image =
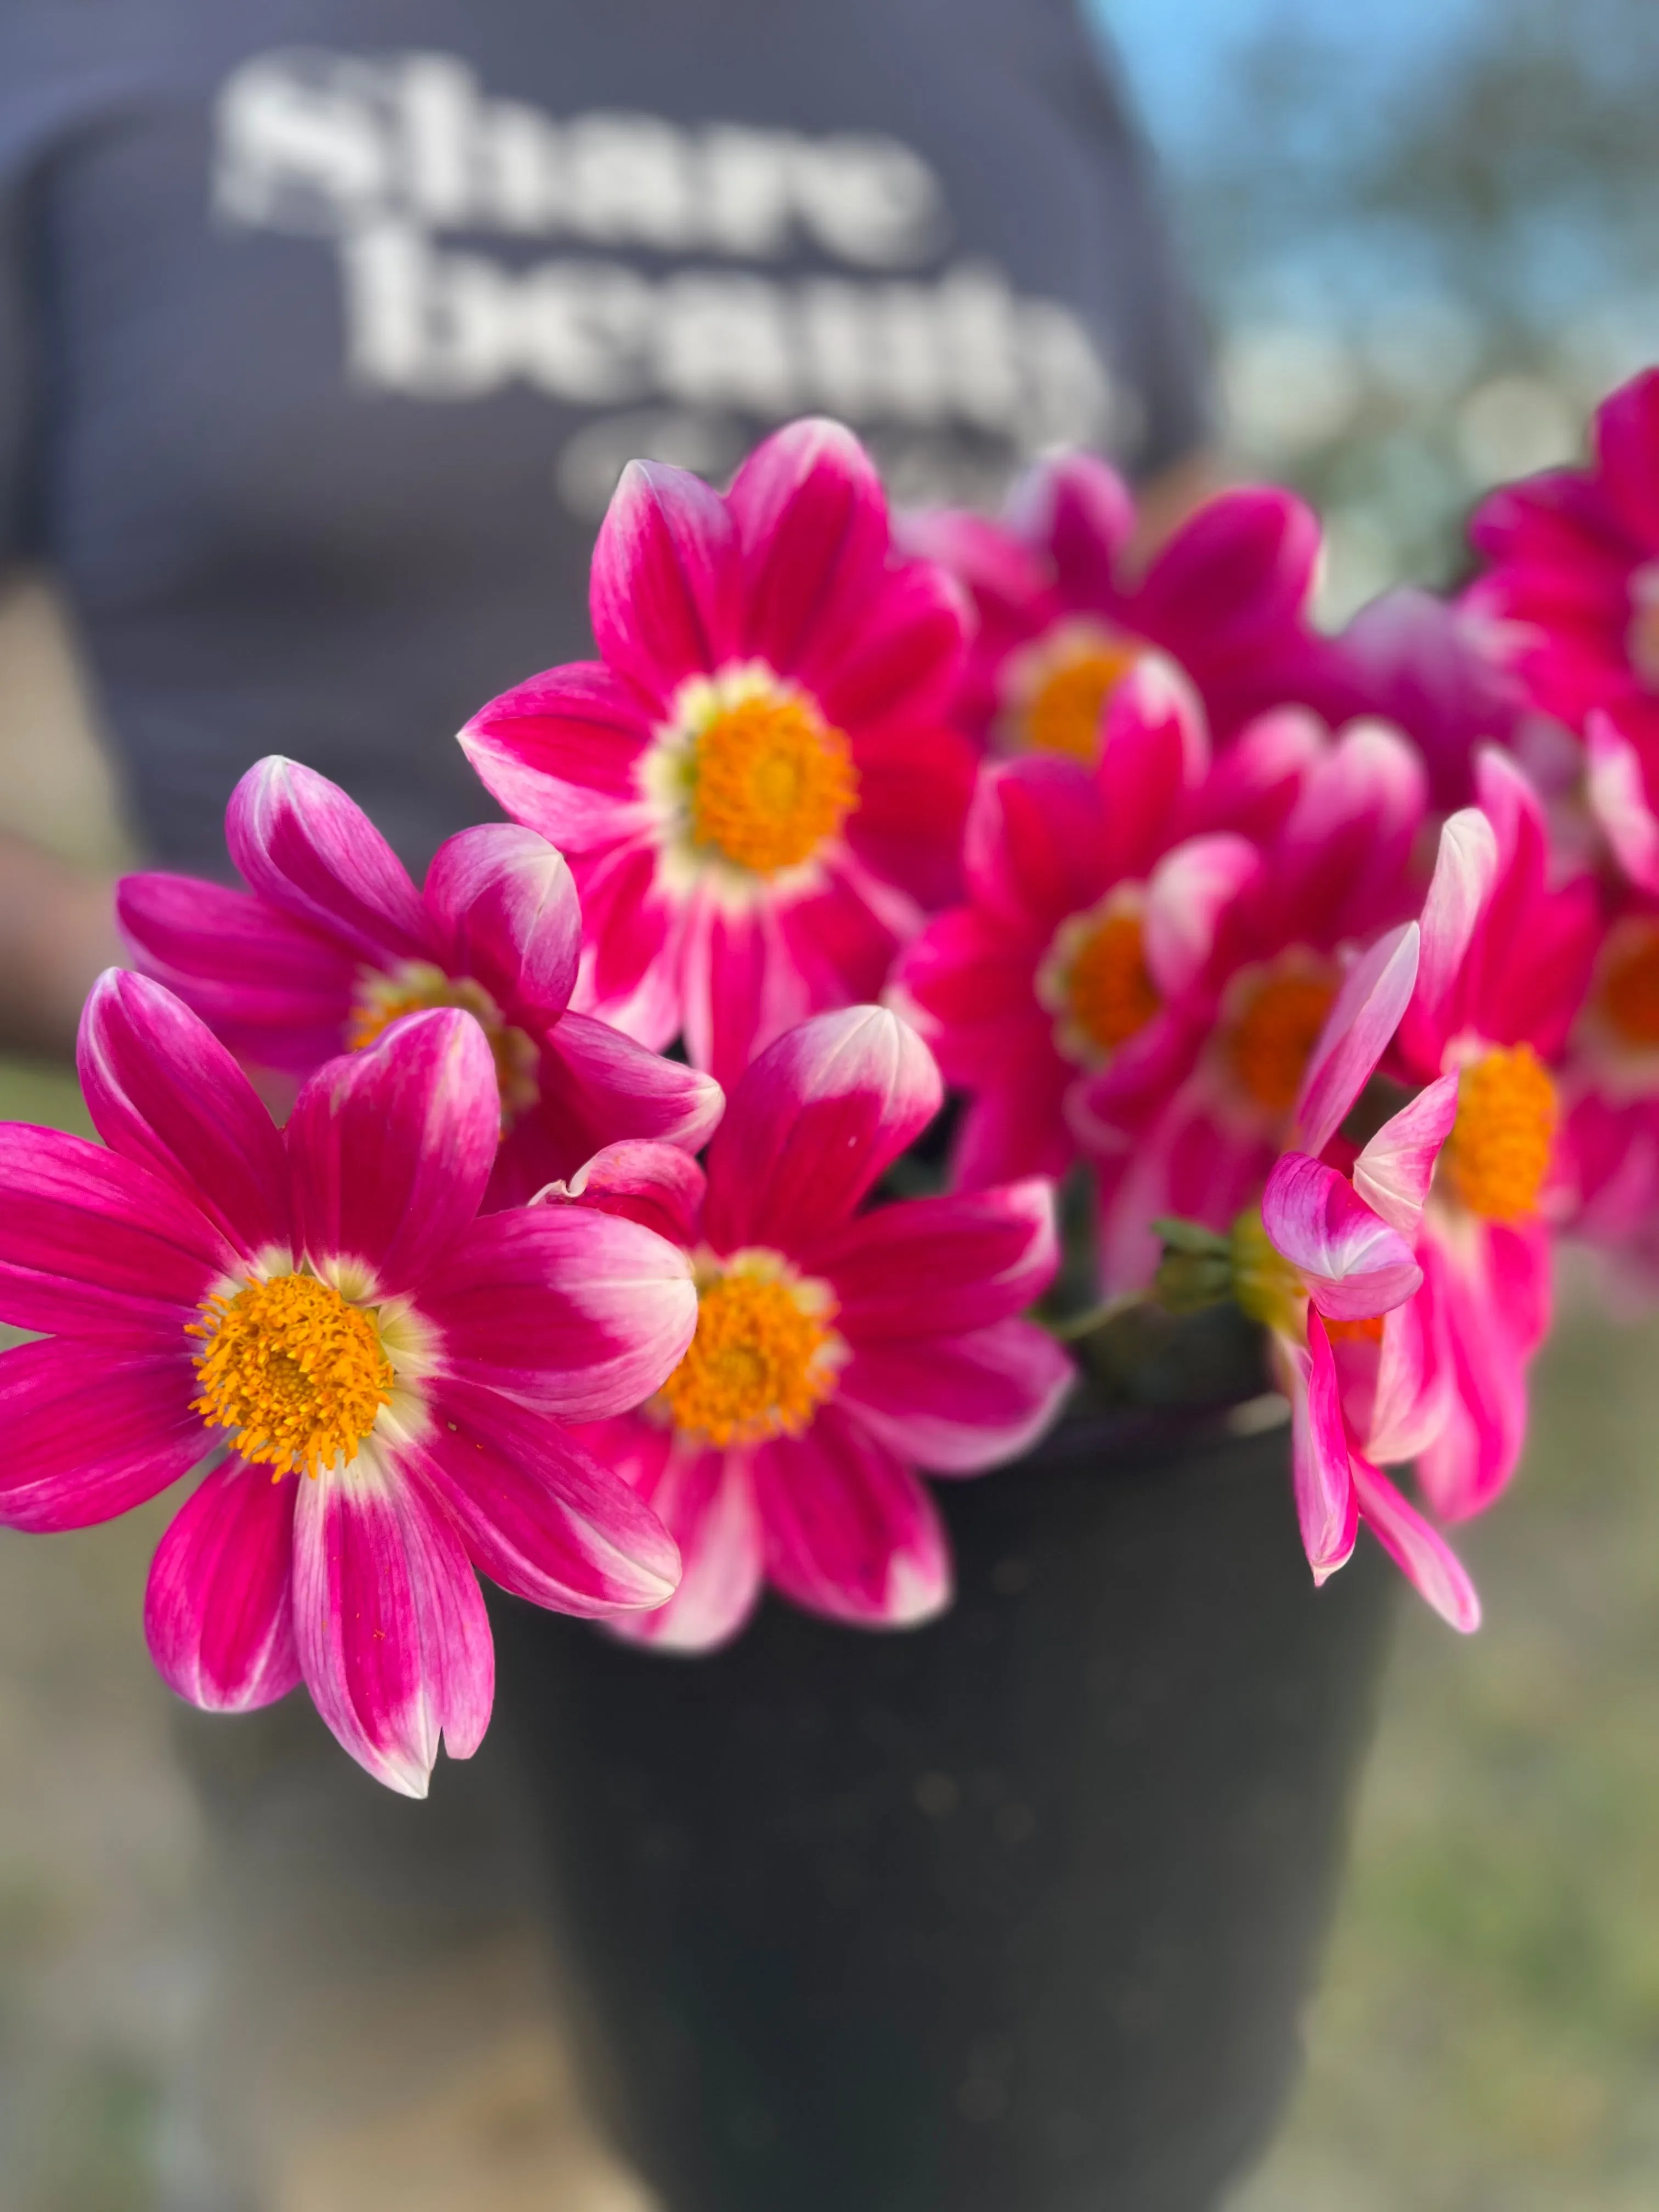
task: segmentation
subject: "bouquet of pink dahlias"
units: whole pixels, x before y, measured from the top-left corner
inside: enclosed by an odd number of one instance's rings
[[[1068,1402],[1107,1451],[1120,1423],[1224,1424],[1237,1401],[1278,1390],[1290,1412],[1286,1480],[1314,1579],[1340,1570],[1364,1527],[1456,1626],[1479,1619],[1474,1589],[1437,1526],[1484,1509],[1516,1470],[1559,1237],[1613,1248],[1628,1280],[1659,1273],[1659,838],[1648,798],[1653,383],[1603,410],[1599,471],[1517,488],[1483,508],[1478,538],[1496,563],[1457,606],[1396,594],[1328,640],[1308,616],[1317,525],[1287,493],[1224,493],[1137,572],[1129,494],[1089,456],[1042,463],[1000,517],[890,517],[869,458],[839,425],[796,423],[763,442],[725,492],[650,463],[623,475],[593,556],[594,661],[546,671],[479,709],[460,742],[509,820],[459,830],[417,886],[349,796],[293,762],[256,763],[231,798],[226,842],[244,887],[144,873],[122,885],[119,915],[143,977],[106,978],[87,1009],[82,1073],[104,1149],[39,1130],[0,1135],[0,1319],[47,1336],[0,1355],[12,1440],[0,1514],[18,1528],[69,1527],[120,1511],[206,1465],[156,1555],[147,1621],[162,1673],[198,1704],[251,1707],[303,1680],[341,1741],[383,1779],[423,1789],[440,1735],[465,1755],[489,1711],[490,1639],[475,1575],[659,1649],[701,1650],[738,1635],[769,1586],[802,1608],[867,1629],[919,1625],[951,1600],[949,1519],[922,1477],[976,1474],[1032,1451]],[[279,1129],[243,1072],[298,1103]]]

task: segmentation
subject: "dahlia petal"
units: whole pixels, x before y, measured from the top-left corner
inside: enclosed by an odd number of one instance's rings
[[[476,1215],[493,1168],[500,1130],[500,1101],[494,1061],[483,1031],[471,1016],[455,1009],[434,1009],[404,1017],[363,1051],[325,1065],[303,1088],[287,1127],[296,1229],[306,1250],[319,1268],[338,1259],[366,1267],[380,1297],[417,1284]]]
[[[1449,1363],[1455,1378],[1455,1396],[1445,1427],[1418,1460],[1419,1480],[1431,1509],[1442,1520],[1461,1520],[1485,1510],[1504,1488],[1518,1462],[1527,1430],[1526,1355],[1531,1346],[1516,1331],[1496,1274],[1491,1239],[1484,1224],[1440,1224],[1431,1213],[1425,1218],[1425,1261],[1442,1328],[1438,1355]]]
[[[611,1142],[647,1139],[692,1152],[705,1144],[724,1110],[724,1093],[711,1075],[664,1057],[589,1015],[567,1013],[544,1040],[542,1123],[552,1123],[562,1158],[556,1172],[568,1175],[577,1164]]]
[[[1407,922],[1382,937],[1357,960],[1346,976],[1310,1059],[1294,1115],[1291,1144],[1316,1158],[1331,1140],[1375,1071],[1411,1001],[1419,969],[1420,942],[1418,924]]]
[[[590,574],[590,616],[602,659],[648,696],[665,701],[687,677],[714,671],[738,650],[739,557],[736,532],[726,501],[695,475],[664,464],[635,459],[624,469],[599,532]]]
[[[958,1191],[976,1192],[1033,1176],[1058,1182],[1078,1158],[1079,1145],[1066,1118],[1066,1101],[1076,1072],[1054,1054],[1047,1024],[1040,1024],[1010,1045],[1001,1080],[989,1085],[967,1102],[952,1144],[951,1182]]]
[[[584,1617],[658,1606],[673,1593],[681,1565],[676,1543],[648,1503],[558,1423],[508,1403],[499,1393],[451,1383],[435,1392],[431,1431],[409,1452],[409,1462],[441,1504],[477,1567],[502,1588],[545,1607]]]
[[[723,1086],[732,1085],[760,1050],[811,1010],[799,975],[781,943],[778,915],[768,905],[740,912],[724,911],[713,899],[699,898],[688,909],[682,944],[682,979],[684,1048],[690,1060]]]
[[[897,947],[914,933],[921,919],[912,903],[875,880],[850,850],[826,854],[823,885],[816,894],[778,908],[774,915],[780,950],[772,958],[764,1043],[817,1011],[875,1000],[888,981]]]
[[[562,854],[535,830],[513,824],[489,823],[465,830],[440,846],[428,871],[422,897],[433,936],[442,947],[448,973],[476,979],[511,1020],[550,1026],[563,1014],[574,986],[581,947],[581,915],[574,879]]]
[[[978,1328],[1019,1314],[1048,1288],[1059,1257],[1052,1185],[1034,1178],[1000,1188],[902,1201],[877,1208],[799,1251],[803,1271],[829,1281],[837,1301],[836,1330],[855,1344],[885,1338],[933,1337]]]
[[[965,822],[963,869],[974,901],[1006,923],[1040,931],[1044,942],[1066,916],[1088,909],[1109,886],[1105,820],[1098,784],[1084,764],[1060,755],[1035,753],[981,769]]]
[[[1449,1364],[1439,1353],[1432,1302],[1432,1285],[1427,1276],[1419,1293],[1384,1316],[1370,1418],[1364,1434],[1364,1455],[1379,1465],[1400,1464],[1416,1460],[1442,1434],[1450,1413],[1454,1379]]]
[[[940,566],[961,582],[981,606],[988,601],[1000,615],[1024,617],[1018,628],[1027,632],[1041,620],[1036,610],[1048,599],[1051,562],[1030,543],[1022,542],[1027,533],[1022,522],[1017,535],[1012,513],[1007,525],[968,509],[900,510],[891,520],[896,538],[902,552]],[[1034,541],[1045,534],[1048,524],[1033,511],[1030,535]],[[1022,485],[1046,466],[1040,461],[1028,473]],[[1012,497],[1018,505],[1024,495],[1018,484]]]
[[[1304,502],[1286,491],[1247,486],[1223,493],[1206,502],[1172,535],[1150,567],[1135,601],[1135,611],[1147,631],[1179,651],[1188,636],[1211,647],[1218,635],[1229,641],[1289,623],[1300,614],[1312,587],[1320,546],[1319,521]]]
[[[1282,1337],[1276,1340],[1276,1352],[1291,1407],[1293,1488],[1304,1546],[1316,1583],[1322,1583],[1347,1561],[1357,1539],[1358,1508],[1335,1367],[1324,1325],[1316,1312],[1309,1313],[1306,1345]]]
[[[268,1112],[228,1051],[195,1014],[161,986],[143,976],[110,969],[95,984],[83,1010],[77,1055],[79,1078],[93,1121],[109,1148],[166,1179],[202,1210],[246,1256],[291,1243],[284,1145]]]
[[[351,950],[379,969],[399,959],[423,957],[428,933],[417,893],[402,864],[367,815],[338,787],[307,767],[276,755],[256,763],[238,782],[227,808],[226,835],[231,858],[252,890],[283,911]]]
[[[583,968],[573,1002],[580,1012],[600,1018],[653,1050],[671,1044],[683,1026],[683,944],[687,908],[684,902],[665,896],[657,881],[657,854],[653,845],[637,841],[585,859],[579,873],[586,940]]]
[[[1413,1004],[1406,1022],[1402,1044],[1421,1065],[1438,1070],[1443,1046],[1459,1025],[1458,991],[1468,949],[1481,916],[1490,902],[1498,871],[1498,846],[1491,823],[1480,808],[1469,807],[1452,815],[1443,826],[1435,868],[1423,911],[1421,954]]]
[[[1177,833],[1182,803],[1201,781],[1209,762],[1208,736],[1201,705],[1191,685],[1174,664],[1160,655],[1146,655],[1114,688],[1106,708],[1101,757],[1097,773],[1106,827],[1106,863],[1109,879],[1145,874]]]
[[[1650,799],[1640,756],[1609,716],[1598,711],[1590,714],[1586,724],[1588,757],[1586,793],[1589,806],[1622,870],[1634,884],[1644,891],[1659,891],[1659,819]]]
[[[1091,611],[1112,605],[1119,596],[1115,571],[1135,526],[1133,495],[1119,474],[1098,457],[1085,453],[1067,453],[1036,462],[1018,480],[1007,504],[1007,525],[1017,538],[1047,553],[1060,591],[1067,605]]]
[[[961,840],[979,764],[975,748],[962,732],[950,726],[889,720],[853,732],[853,752],[860,784],[859,806],[846,823],[846,842],[873,877],[927,906],[940,906],[961,896]]]
[[[949,712],[960,671],[969,618],[963,592],[949,575],[929,562],[912,561],[887,569],[845,641],[809,657],[819,703],[830,724],[845,730],[881,719],[914,724],[942,723]]]
[[[482,1593],[454,1527],[397,1465],[394,1448],[377,1438],[344,1473],[295,1480],[293,1615],[302,1675],[320,1715],[343,1747],[377,1779],[407,1796],[424,1797],[441,1737],[452,1758],[470,1757],[485,1733],[494,1693],[494,1654]]]
[[[1422,1271],[1405,1240],[1364,1203],[1346,1176],[1304,1153],[1288,1152],[1276,1161],[1264,1190],[1261,1211],[1263,1224],[1272,1245],[1297,1270],[1319,1310],[1332,1320],[1354,1320],[1377,1316],[1413,1294],[1422,1279]]]
[[[1596,414],[1595,429],[1600,488],[1619,520],[1640,546],[1659,549],[1659,373],[1649,368],[1626,382],[1603,401]]]
[[[886,1447],[835,1406],[826,1407],[804,1437],[777,1440],[756,1449],[750,1462],[769,1578],[784,1595],[807,1609],[861,1626],[912,1626],[938,1613],[950,1602],[953,1583],[948,1540],[926,1486]]]
[[[843,1221],[880,1175],[933,1119],[943,1098],[937,1066],[920,1038],[889,1011],[861,1006],[817,1016],[770,1045],[738,1083],[708,1150],[705,1231],[717,1251],[765,1243],[787,1250]]]
[[[157,1671],[177,1694],[205,1711],[246,1711],[268,1705],[287,1694],[301,1680],[292,1615],[293,1528],[298,1477],[273,1480],[270,1470],[231,1455],[208,1473],[164,1532],[150,1566],[144,1607],[145,1635]]]
[[[21,1124],[0,1124],[0,1320],[21,1328],[88,1336],[158,1340],[170,1350],[182,1345],[181,1331],[218,1279],[235,1271],[239,1255],[220,1230],[169,1181],[82,1138]]]
[[[685,1152],[662,1143],[635,1140],[618,1142],[596,1152],[575,1173],[539,1194],[538,1203],[573,1203],[632,1219],[676,1243],[689,1247],[698,1243],[700,1214],[706,1185],[702,1170]]]
[[[787,425],[762,441],[742,464],[732,482],[728,504],[741,543],[746,591],[744,647],[783,675],[796,675],[815,690],[834,670],[839,650],[855,641],[858,622],[880,586],[888,550],[889,529],[884,496],[869,456],[849,429],[832,421],[810,417]]]
[[[671,1651],[703,1651],[729,1642],[745,1625],[759,1600],[764,1578],[763,1534],[746,1453],[701,1449],[677,1441],[672,1431],[632,1415],[583,1431],[583,1441],[636,1489],[675,1536],[684,1564],[682,1578],[672,1597],[654,1611],[619,1615],[607,1625],[617,1636]]]
[[[1157,863],[1148,881],[1142,918],[1144,951],[1148,972],[1165,999],[1180,996],[1197,981],[1211,957],[1220,919],[1229,906],[1255,880],[1261,868],[1261,852],[1244,837],[1226,832],[1188,838]]]
[[[1362,1519],[1424,1599],[1453,1627],[1464,1634],[1474,1632],[1481,1622],[1480,1598],[1467,1572],[1445,1540],[1378,1469],[1356,1455],[1352,1462],[1352,1476]]]
[[[575,1205],[546,1205],[482,1216],[445,1255],[441,1270],[421,1287],[420,1312],[441,1334],[443,1373],[459,1381],[497,1389],[522,1404],[569,1420],[604,1419],[637,1406],[659,1387],[684,1354],[696,1329],[696,1295],[689,1258],[680,1249],[632,1220]]]
[[[0,1465],[0,1524],[40,1533],[80,1528],[112,1519],[154,1497],[188,1472],[208,1452],[209,1441],[201,1419],[189,1410],[196,1381],[180,1332],[175,1351],[143,1352],[117,1349],[107,1344],[46,1339],[0,1352],[0,1424],[6,1446]]]
[[[459,744],[485,787],[514,819],[536,830],[568,854],[610,845],[646,819],[635,773],[640,756],[649,741],[652,712],[638,694],[602,663],[572,663],[536,675],[485,704],[460,732]]]
[[[1353,1182],[1357,1194],[1387,1223],[1409,1242],[1416,1237],[1437,1158],[1455,1121],[1459,1084],[1456,1073],[1437,1079],[1395,1115],[1364,1145],[1354,1165]]]
[[[1373,721],[1352,724],[1311,768],[1274,849],[1265,881],[1278,894],[1272,927],[1285,942],[1320,932],[1325,941],[1370,932],[1379,912],[1396,908],[1405,866],[1426,804],[1426,777],[1417,753],[1399,733]]]
[[[183,876],[149,872],[125,877],[117,887],[117,920],[141,967],[189,1005],[234,1049],[265,1066],[305,1072],[340,1049],[361,963],[355,951],[245,891]]]
[[[1194,794],[1192,827],[1196,830],[1231,830],[1263,843],[1282,830],[1310,772],[1326,751],[1326,732],[1317,716],[1297,706],[1265,712],[1247,723],[1217,757],[1201,789]]]
[[[1057,1415],[1076,1376],[1068,1355],[1045,1330],[1023,1319],[1007,1319],[952,1334],[866,1338],[854,1343],[852,1358],[842,1371],[837,1401],[902,1459],[941,1474],[972,1474],[1018,1457],[1038,1442]]]

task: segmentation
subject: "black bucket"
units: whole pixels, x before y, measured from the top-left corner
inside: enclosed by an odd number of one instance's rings
[[[1285,1431],[1129,1441],[1120,1425],[1073,1419],[1028,1460],[984,1479],[936,1485],[956,1547],[959,1595],[945,1618],[916,1632],[869,1635],[769,1603],[734,1646],[702,1660],[661,1656],[507,1601],[497,1607],[502,1710],[532,1789],[599,2118],[675,2212],[1204,2212],[1264,2144],[1295,2074],[1300,2013],[1317,1963],[1386,1638],[1391,1571],[1371,1545],[1316,1592],[1297,1538]]]

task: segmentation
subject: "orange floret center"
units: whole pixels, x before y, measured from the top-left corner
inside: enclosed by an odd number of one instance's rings
[[[1288,1113],[1293,1106],[1311,1054],[1337,993],[1334,981],[1325,974],[1303,969],[1270,975],[1256,986],[1225,1035],[1225,1049],[1233,1073],[1246,1095],[1256,1105],[1277,1115]]]
[[[209,1425],[233,1429],[234,1448],[246,1460],[283,1472],[302,1470],[313,1478],[320,1469],[352,1461],[392,1394],[393,1370],[371,1316],[310,1273],[289,1273],[210,1297],[185,1333],[205,1340],[205,1349],[194,1358],[202,1392],[191,1407]]]
[[[394,1021],[408,1014],[434,1008],[457,1008],[472,1014],[484,1032],[494,1059],[501,1105],[503,1134],[520,1115],[537,1103],[539,1097],[539,1054],[535,1042],[525,1031],[507,1023],[490,994],[472,978],[451,976],[432,963],[410,960],[390,973],[369,973],[362,980],[348,1024],[346,1046],[354,1053],[373,1043]]]
[[[1091,923],[1071,955],[1064,974],[1065,1011],[1070,1024],[1087,1043],[1108,1055],[1139,1030],[1159,1012],[1162,1000],[1146,963],[1142,917],[1138,911],[1118,909]]]
[[[1559,1113],[1554,1083],[1530,1046],[1524,1044],[1492,1049],[1461,1072],[1457,1116],[1442,1159],[1453,1191],[1471,1211],[1490,1220],[1510,1223],[1534,1212],[1549,1167]]]
[[[1062,753],[1091,765],[1101,755],[1100,720],[1111,694],[1142,658],[1146,648],[1131,640],[1095,641],[1068,653],[1042,678],[1018,716],[1021,739],[1029,750]]]
[[[700,1283],[697,1326],[692,1344],[662,1389],[659,1400],[677,1428],[696,1439],[722,1449],[803,1433],[836,1386],[840,1342],[829,1325],[836,1310],[825,1286],[795,1277],[776,1255],[759,1254],[739,1256],[707,1271]]]
[[[1620,943],[1618,932],[1608,949],[1608,958],[1600,982],[1600,1007],[1608,1024],[1623,1042],[1642,1048],[1659,1048],[1659,931],[1648,927],[1629,935]]]
[[[697,733],[690,762],[691,836],[696,843],[755,873],[766,877],[809,860],[837,832],[859,799],[858,776],[846,734],[826,723],[811,700],[799,692],[779,690],[720,704]]]

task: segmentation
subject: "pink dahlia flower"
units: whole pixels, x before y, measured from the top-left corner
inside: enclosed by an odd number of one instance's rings
[[[1320,550],[1317,520],[1292,494],[1273,489],[1236,489],[1212,499],[1176,532],[1141,576],[1127,555],[1135,518],[1129,490],[1106,463],[1083,453],[1037,463],[1021,480],[1000,522],[963,511],[926,512],[905,519],[905,543],[950,569],[971,594],[978,616],[956,708],[963,725],[996,752],[1057,751],[1091,762],[1099,750],[1102,712],[1119,683],[1152,650],[1173,657],[1197,687],[1218,737],[1227,738],[1255,714],[1301,695],[1304,678],[1324,649],[1304,618]]]
[[[1323,1156],[1340,1146],[1338,1131],[1374,1074],[1410,999],[1419,967],[1419,929],[1410,923],[1378,941],[1351,969],[1306,1072],[1287,1149],[1269,1174],[1259,1213],[1246,1213],[1234,1231],[1237,1294],[1245,1310],[1268,1327],[1277,1375],[1292,1407],[1292,1465],[1298,1517],[1308,1556],[1318,1582],[1345,1563],[1364,1522],[1426,1600],[1460,1631],[1479,1626],[1480,1605],[1468,1576],[1443,1540],[1381,1470],[1381,1463],[1412,1459],[1437,1435],[1448,1415],[1448,1395],[1434,1358],[1432,1312],[1416,1249],[1434,1169],[1457,1111],[1458,1076],[1440,1077],[1380,1127],[1343,1170]]]
[[[1659,369],[1650,369],[1611,395],[1597,410],[1591,467],[1550,471],[1498,490],[1477,511],[1470,534],[1489,565],[1466,594],[1465,605],[1494,627],[1503,651],[1539,708],[1586,738],[1589,747],[1589,798],[1613,851],[1638,883],[1659,891]]]
[[[1157,1069],[1185,1041],[1178,1010],[1211,960],[1219,916],[1260,866],[1257,848],[1240,830],[1263,836],[1282,825],[1320,751],[1320,734],[1304,716],[1270,716],[1252,726],[1213,770],[1202,708],[1170,662],[1148,655],[1116,690],[1106,710],[1107,742],[1093,766],[1053,753],[1036,753],[982,769],[964,838],[967,902],[932,920],[902,957],[894,987],[899,1004],[934,1050],[945,1079],[968,1098],[956,1148],[955,1180],[972,1188],[1032,1174],[1060,1176],[1079,1153],[1067,1107],[1088,1073],[1116,1062]]]
[[[457,1006],[474,1017],[489,1042],[497,1075],[501,1139],[487,1204],[517,1203],[614,1139],[642,1136],[697,1148],[719,1119],[721,1095],[707,1075],[662,1059],[605,1024],[568,1008],[581,949],[581,918],[574,885],[563,858],[535,831],[506,823],[464,830],[438,849],[420,891],[368,817],[333,783],[300,764],[272,756],[240,780],[227,809],[227,846],[250,891],[159,872],[126,877],[117,896],[120,923],[142,965],[193,1008],[236,1053],[256,1066],[303,1076],[340,1053],[364,1048],[404,1016],[430,1007]]]
[[[1569,1169],[1560,1140],[1561,1103],[1557,1079],[1586,997],[1601,929],[1595,889],[1585,878],[1552,886],[1546,823],[1536,795],[1510,758],[1490,750],[1476,762],[1480,805],[1448,819],[1422,918],[1423,954],[1415,988],[1393,1048],[1392,1071],[1421,1085],[1455,1071],[1460,1077],[1458,1115],[1424,1214],[1421,1249],[1454,1384],[1448,1421],[1418,1460],[1425,1495],[1442,1518],[1460,1518],[1486,1506],[1514,1472],[1527,1428],[1526,1366],[1549,1325],[1552,1217],[1568,1203]]]
[[[266,1705],[302,1680],[335,1736],[373,1775],[408,1795],[423,1795],[441,1735],[452,1755],[468,1756],[483,1736],[493,1696],[493,1648],[475,1568],[535,1603],[586,1615],[661,1602],[678,1577],[675,1545],[644,1502],[574,1440],[564,1423],[605,1417],[640,1400],[674,1369],[696,1326],[696,1294],[684,1254],[637,1224],[563,1208],[477,1215],[498,1145],[499,1107],[492,1058],[479,1025],[453,1009],[413,1015],[356,1057],[332,1061],[307,1082],[285,1131],[277,1131],[228,1052],[185,1007],[153,981],[111,972],[94,988],[83,1018],[79,1063],[88,1109],[109,1149],[46,1128],[0,1126],[0,1319],[46,1336],[0,1354],[1,1521],[27,1530],[64,1529],[108,1519],[155,1496],[210,1455],[213,1462],[162,1537],[149,1574],[145,1628],[157,1668],[191,1703],[227,1711]]]
[[[1381,725],[1358,722],[1329,740],[1313,725],[1313,756],[1292,787],[1294,802],[1280,829],[1255,839],[1255,866],[1239,869],[1225,898],[1194,934],[1200,955],[1183,990],[1133,1044],[1086,1073],[1068,1098],[1068,1114],[1101,1180],[1103,1279],[1109,1291],[1139,1289],[1152,1279],[1159,1249],[1152,1222],[1172,1214],[1222,1232],[1257,1195],[1284,1143],[1309,1060],[1335,1003],[1351,955],[1413,913],[1419,901],[1410,864],[1427,796],[1421,764],[1402,738]],[[1296,729],[1296,717],[1282,716],[1265,726]],[[1224,773],[1251,732],[1218,765]]]
[[[924,906],[952,896],[975,757],[945,718],[960,660],[963,618],[949,581],[929,564],[894,558],[884,499],[870,461],[848,431],[811,420],[780,430],[749,456],[724,497],[683,471],[641,462],[626,471],[599,534],[590,606],[601,660],[553,669],[501,696],[473,717],[460,740],[485,784],[514,817],[549,836],[569,859],[580,891],[586,937],[578,1003],[656,1048],[683,1034],[691,1060],[730,1085],[756,1051],[811,1012],[875,997]]]
[[[654,1397],[629,1416],[583,1431],[583,1443],[630,1481],[677,1534],[686,1571],[676,1596],[647,1620],[615,1624],[623,1632],[678,1649],[705,1649],[737,1633],[768,1582],[805,1608],[864,1626],[906,1626],[937,1613],[951,1594],[948,1540],[916,1468],[950,1476],[979,1472],[1025,1450],[1053,1419],[1072,1376],[1066,1355],[1021,1312],[1047,1286],[1057,1262],[1050,1188],[1036,1180],[970,1196],[922,1198],[858,1213],[860,1200],[939,1107],[939,1076],[922,1042],[889,1012],[866,1006],[817,1017],[773,1044],[738,1083],[708,1153],[707,1171],[662,1146],[623,1145],[599,1154],[568,1187],[567,1208],[629,1213],[675,1237],[696,1273],[700,1306],[691,1347]]]

